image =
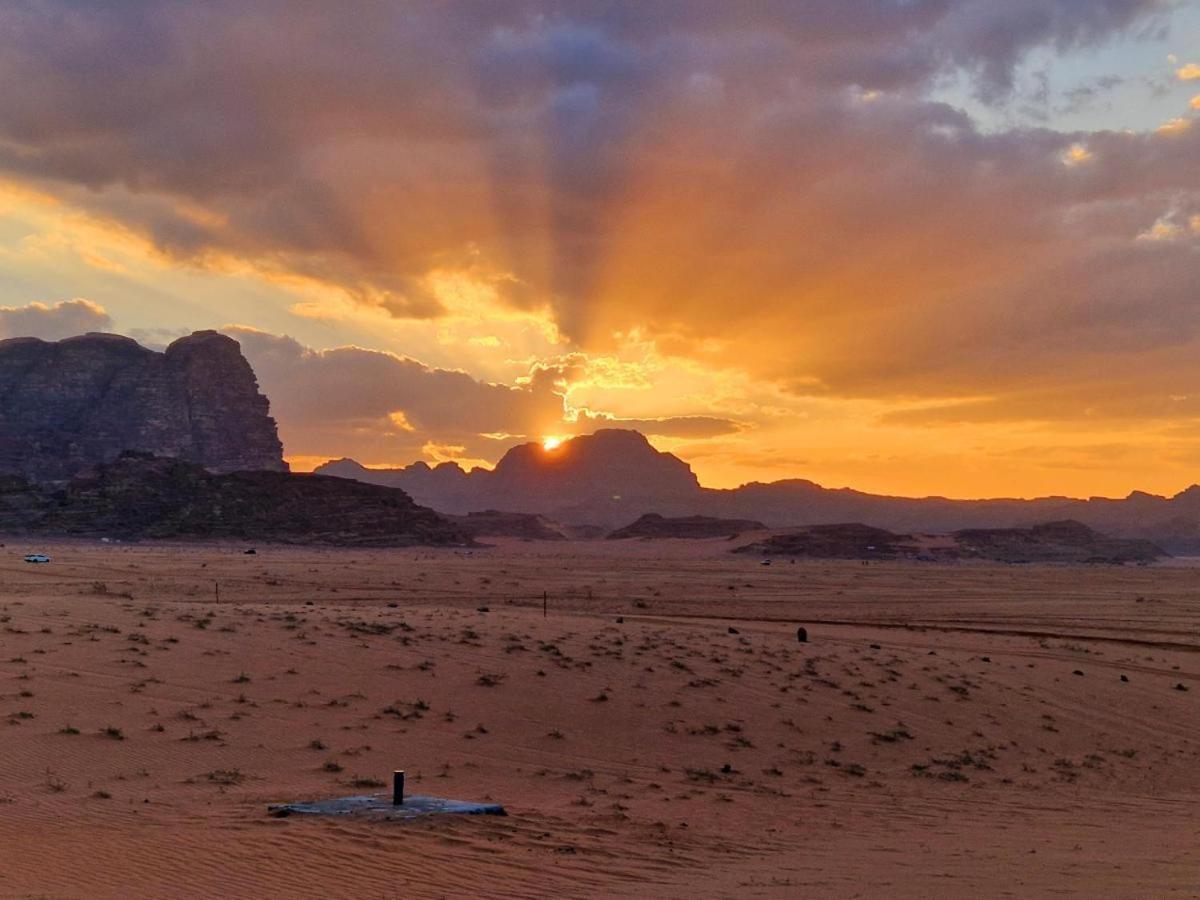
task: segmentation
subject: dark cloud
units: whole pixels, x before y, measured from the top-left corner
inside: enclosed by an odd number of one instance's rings
[[[620,428],[636,430],[648,435],[656,436],[699,439],[735,434],[746,429],[743,424],[726,418],[700,415],[645,418],[626,418],[583,410],[574,424],[576,429],[584,432],[604,428]]]
[[[478,457],[495,455],[495,445],[485,434],[541,435],[563,419],[563,400],[550,384],[536,382],[527,387],[512,387],[480,381],[463,372],[434,368],[409,358],[352,346],[316,351],[292,339],[248,328],[230,326],[222,330],[239,341],[272,404],[288,453],[304,455],[367,455],[373,459],[406,461],[420,455],[427,443],[464,447],[463,455]]]
[[[73,299],[49,305],[37,302],[18,307],[0,307],[0,339],[19,337],[35,337],[52,341],[84,333],[111,330],[112,320],[101,306],[84,299]]]

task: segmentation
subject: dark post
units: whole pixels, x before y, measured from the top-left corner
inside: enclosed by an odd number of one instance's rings
[[[214,586],[215,600],[218,604],[220,602],[219,589],[219,583],[214,580]]]
[[[395,770],[393,776],[393,805],[398,806],[403,805],[404,799],[404,792],[405,774],[404,770]]]
[[[808,638],[807,631],[805,627],[799,627],[797,630],[797,638],[798,642],[803,643],[807,642]]]
[[[548,599],[548,592],[544,590],[543,597],[543,615],[545,619],[547,615]]]

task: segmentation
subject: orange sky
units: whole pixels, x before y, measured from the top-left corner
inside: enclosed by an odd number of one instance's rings
[[[1140,0],[1091,5],[1045,0],[1055,13],[974,0],[945,3],[678,4],[496,3],[370,5],[351,23],[315,1],[149,5],[155,12],[52,0],[0,10],[0,74],[25,88],[0,98],[0,336],[118,330],[155,346],[189,330],[219,326],[239,338],[273,404],[289,456],[302,466],[344,454],[373,465],[449,460],[488,465],[515,442],[612,426],[637,428],[689,461],[711,487],[791,477],[885,493],[958,496],[1122,495],[1135,488],[1170,494],[1200,479],[1200,126],[1200,8]]]

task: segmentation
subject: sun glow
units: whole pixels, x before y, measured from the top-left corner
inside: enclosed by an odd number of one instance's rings
[[[543,448],[547,451],[552,451],[558,448],[567,439],[562,436],[544,436],[542,442]]]

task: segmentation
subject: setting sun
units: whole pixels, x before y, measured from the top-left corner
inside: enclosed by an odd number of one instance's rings
[[[545,436],[542,441],[543,448],[547,451],[552,451],[558,448],[566,439],[564,436]]]

